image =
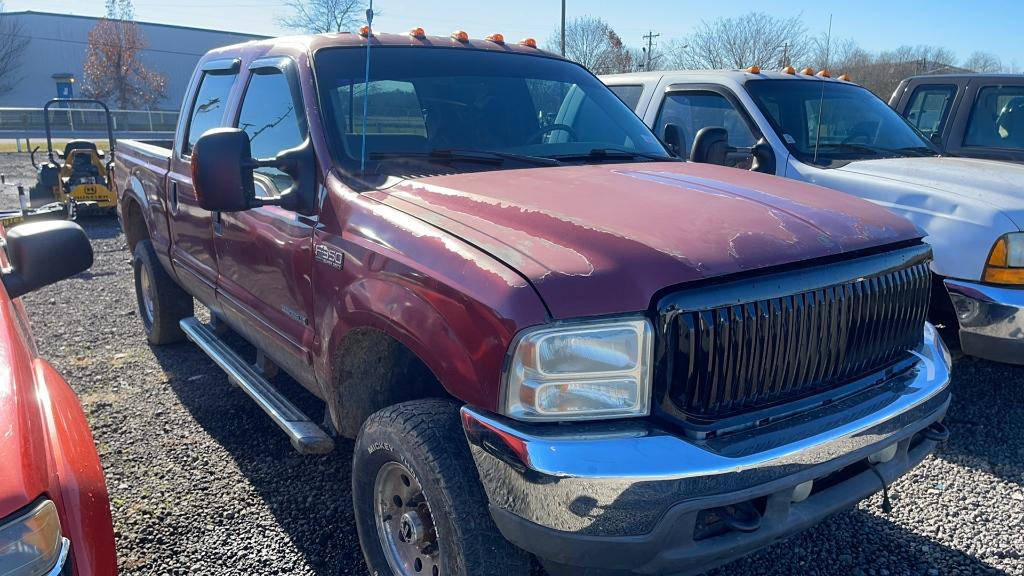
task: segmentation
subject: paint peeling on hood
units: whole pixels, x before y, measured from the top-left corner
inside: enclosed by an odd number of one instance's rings
[[[739,170],[690,163],[645,163],[641,164],[589,165],[470,173],[404,181],[381,193],[383,202],[437,226],[483,250],[529,279],[557,319],[646,310],[654,293],[668,286],[833,255],[921,237],[913,224],[863,200],[812,185]]]

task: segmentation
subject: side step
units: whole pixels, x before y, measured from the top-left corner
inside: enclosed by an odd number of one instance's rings
[[[193,317],[180,320],[180,326],[190,340],[209,356],[212,360],[260,406],[289,437],[294,449],[303,454],[326,454],[334,449],[334,441],[325,431],[312,421],[277,390],[252,366],[247,363],[218,337],[211,328]]]

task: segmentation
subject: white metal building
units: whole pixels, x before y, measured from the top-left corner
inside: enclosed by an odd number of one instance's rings
[[[79,89],[83,78],[83,66],[89,33],[99,18],[30,11],[4,13],[4,17],[16,21],[20,26],[20,33],[27,45],[22,62],[15,73],[19,81],[13,90],[0,95],[0,107],[40,107],[50,98],[70,95],[81,96]],[[201,55],[212,48],[266,37],[252,34],[139,22],[139,28],[148,46],[141,57],[147,67],[167,77],[166,98],[153,109],[177,110],[195,65]]]

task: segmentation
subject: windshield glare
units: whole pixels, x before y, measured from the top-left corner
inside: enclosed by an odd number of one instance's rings
[[[362,149],[364,97],[369,93],[365,123],[367,158],[384,170],[389,160],[427,157],[438,152],[480,153],[495,152],[505,155],[495,163],[503,164],[515,155],[570,158],[589,154],[597,148],[608,152],[604,157],[623,161],[617,151],[671,158],[651,132],[612,92],[578,65],[552,58],[461,49],[413,49],[401,47],[372,47],[368,91],[364,83],[366,55],[363,48],[333,48],[319,51],[315,56],[317,81],[326,124],[337,161],[348,166],[358,166]]]
[[[779,80],[759,80],[746,83],[747,89],[780,138],[799,161],[826,166],[837,166],[855,160],[930,155],[937,153],[928,141],[882,101],[867,90],[855,85],[824,81]]]

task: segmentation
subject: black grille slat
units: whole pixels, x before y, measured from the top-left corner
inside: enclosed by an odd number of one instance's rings
[[[920,343],[932,285],[927,261],[919,261],[898,269],[801,292],[748,301],[733,302],[719,307],[673,313],[667,332],[674,340],[668,386],[668,397],[681,412],[700,418],[718,418],[805,396],[851,382],[896,361]]]

